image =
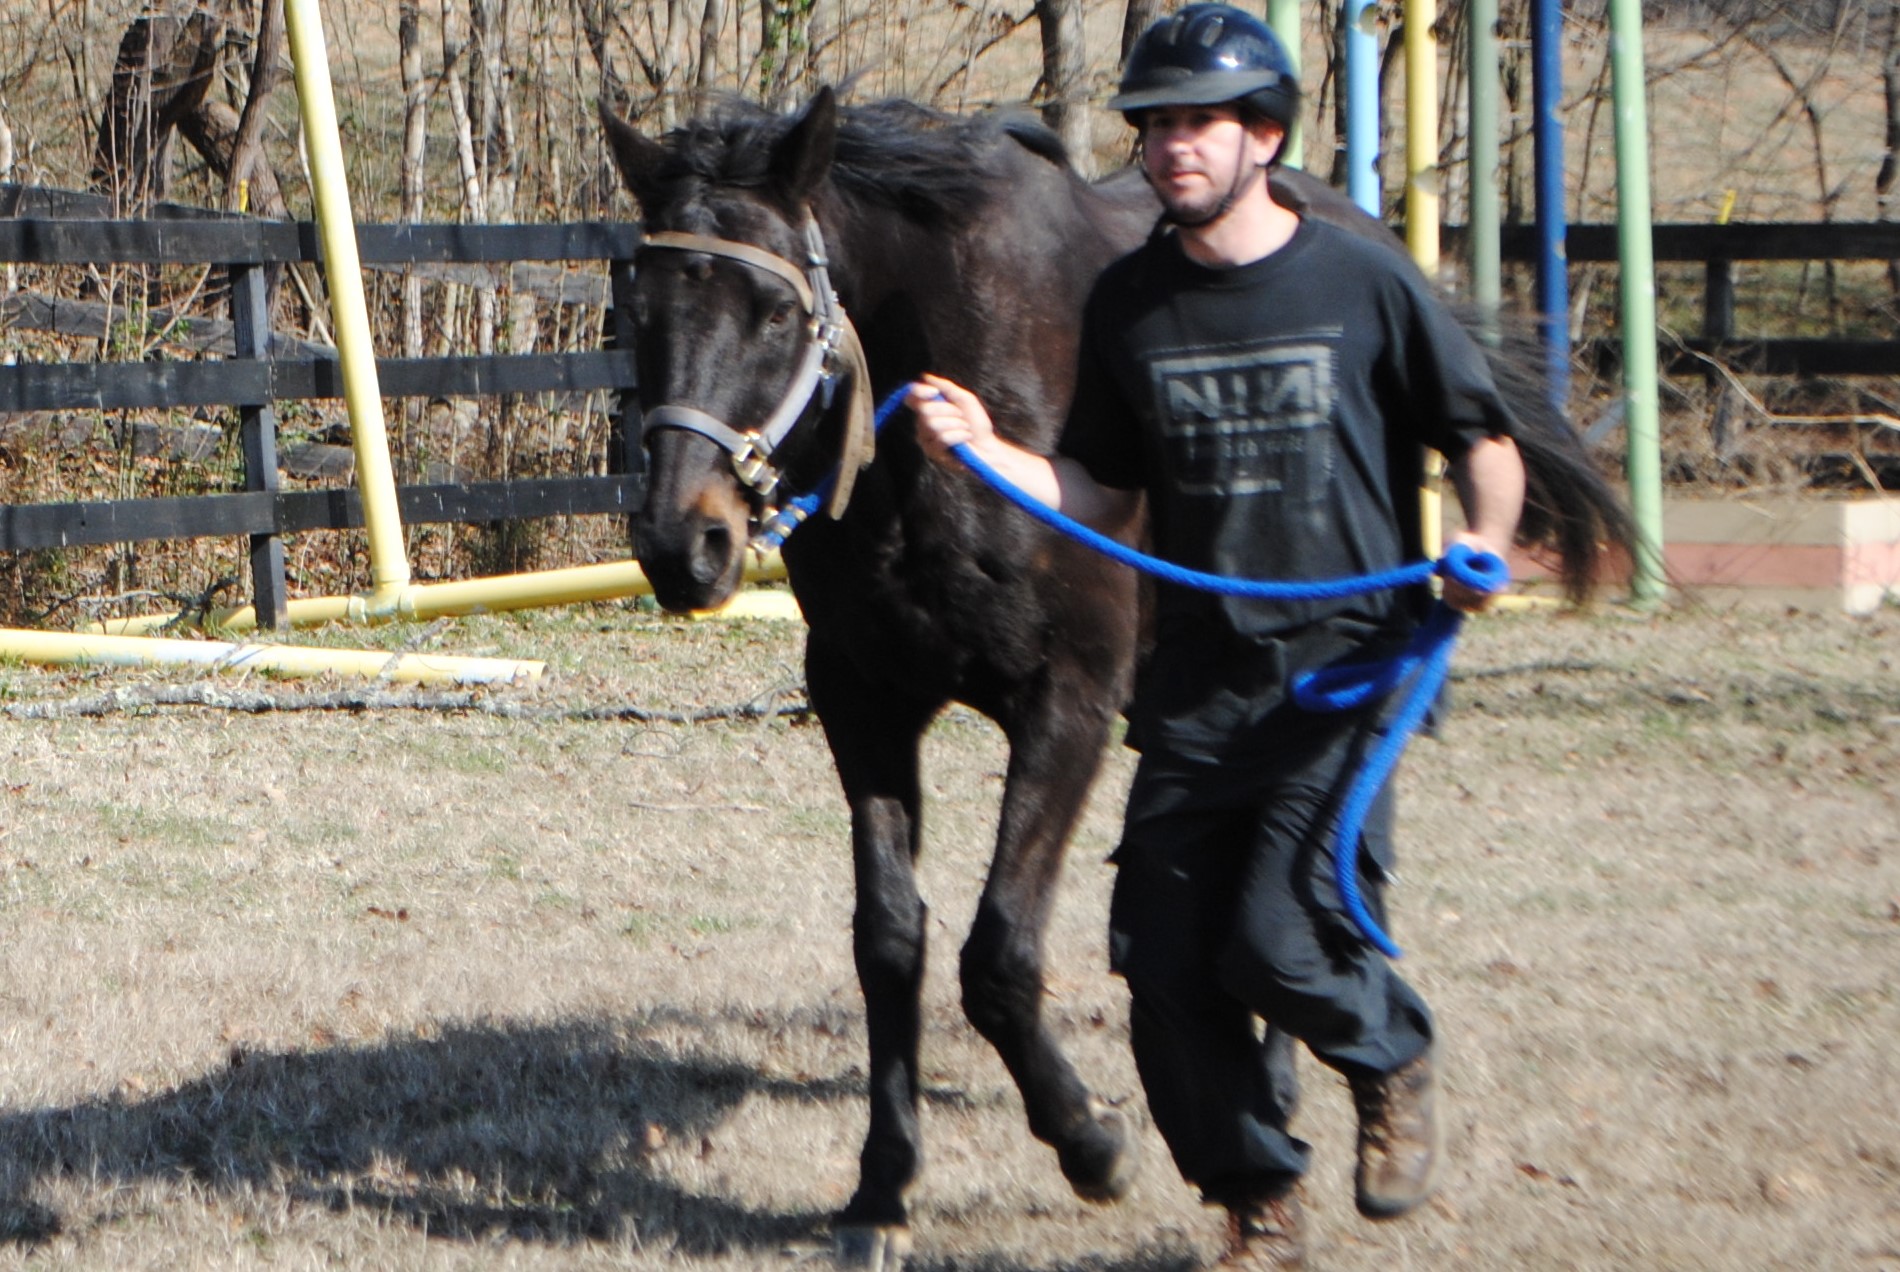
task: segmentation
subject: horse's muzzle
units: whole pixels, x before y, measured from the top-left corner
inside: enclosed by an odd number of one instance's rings
[[[657,522],[644,512],[634,518],[632,547],[659,603],[666,611],[678,613],[716,608],[730,600],[742,582],[745,529],[743,514],[736,529],[730,518],[692,514]]]

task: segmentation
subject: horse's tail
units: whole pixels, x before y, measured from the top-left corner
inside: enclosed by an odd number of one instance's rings
[[[1527,475],[1526,502],[1516,538],[1520,547],[1553,549],[1558,556],[1558,574],[1567,600],[1580,604],[1588,600],[1609,566],[1625,566],[1634,554],[1635,524],[1623,498],[1609,481],[1551,395],[1542,346],[1521,325],[1512,331],[1508,322],[1496,340],[1484,343],[1494,378],[1520,425],[1516,439]]]

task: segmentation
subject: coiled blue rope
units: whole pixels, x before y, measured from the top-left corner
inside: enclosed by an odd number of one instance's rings
[[[1397,713],[1351,785],[1337,817],[1334,833],[1334,875],[1343,908],[1367,940],[1390,958],[1402,957],[1400,949],[1368,911],[1358,881],[1358,847],[1366,815],[1443,685],[1464,615],[1439,601],[1399,655],[1379,661],[1330,667],[1297,676],[1292,687],[1295,702],[1311,711],[1345,711],[1387,696],[1410,681]],[[984,482],[1030,516],[1114,560],[1168,582],[1221,595],[1284,601],[1329,600],[1418,584],[1439,573],[1481,592],[1497,593],[1510,581],[1507,564],[1494,554],[1454,543],[1438,563],[1424,562],[1357,577],[1312,581],[1241,580],[1189,569],[1130,548],[1074,520],[1015,486],[963,443],[952,452]],[[759,540],[775,547],[821,504],[835,478],[828,476],[815,491],[791,500],[762,533]],[[910,392],[908,384],[890,394],[878,408],[873,427],[880,430]]]

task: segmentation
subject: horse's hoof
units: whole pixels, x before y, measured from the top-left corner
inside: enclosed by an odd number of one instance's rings
[[[905,1225],[846,1225],[834,1229],[834,1258],[838,1267],[870,1272],[901,1272],[911,1246],[910,1230]]]
[[[1065,1174],[1078,1198],[1096,1204],[1110,1204],[1123,1200],[1131,1190],[1139,1168],[1139,1141],[1134,1128],[1121,1111],[1092,1096],[1089,1106],[1094,1123],[1108,1142],[1106,1148],[1089,1152],[1081,1161],[1064,1160]]]

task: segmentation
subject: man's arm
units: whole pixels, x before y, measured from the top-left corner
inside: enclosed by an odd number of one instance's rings
[[[906,401],[916,418],[918,440],[931,460],[954,467],[960,463],[951,452],[958,444],[966,444],[1001,476],[1036,499],[1102,533],[1113,534],[1127,526],[1139,507],[1139,492],[1106,486],[1096,481],[1078,462],[1063,456],[1046,457],[1017,446],[998,435],[981,401],[972,392],[942,377],[927,374],[914,385]]]
[[[1449,472],[1463,509],[1467,528],[1453,540],[1503,558],[1512,545],[1525,498],[1526,479],[1523,462],[1513,439],[1493,434],[1474,443],[1461,459],[1450,465]],[[1476,613],[1488,607],[1492,597],[1446,578],[1444,585],[1444,601],[1461,612]]]

